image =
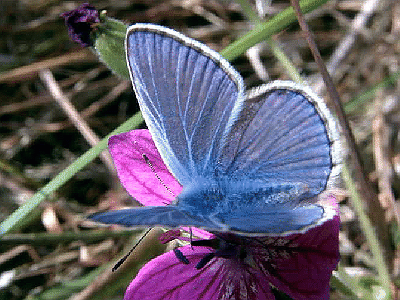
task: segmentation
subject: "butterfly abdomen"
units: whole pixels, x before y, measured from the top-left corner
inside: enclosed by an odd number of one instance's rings
[[[272,207],[276,205],[290,206],[295,207],[300,201],[308,197],[307,195],[308,189],[306,185],[302,184],[279,184],[256,180],[230,180],[226,178],[220,178],[216,180],[212,180],[201,178],[196,178],[191,184],[184,186],[182,192],[177,198],[177,205],[179,209],[205,216],[210,216],[220,212],[225,213],[247,207],[263,207],[267,206]]]

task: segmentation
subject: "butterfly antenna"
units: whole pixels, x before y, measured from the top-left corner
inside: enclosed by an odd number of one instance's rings
[[[146,154],[142,154],[142,156],[152,171],[155,175],[156,177],[159,181],[169,193],[171,193],[175,198],[176,196],[164,182],[159,176],[156,171],[150,160],[147,156]]]
[[[193,244],[192,246],[193,238],[193,234],[192,227],[189,227],[190,237],[190,244],[192,251],[193,249]]]
[[[147,235],[152,229],[153,228],[149,228],[142,236],[137,242],[124,257],[123,257],[116,263],[112,269],[112,272],[116,271],[126,260],[129,256],[141,242]]]

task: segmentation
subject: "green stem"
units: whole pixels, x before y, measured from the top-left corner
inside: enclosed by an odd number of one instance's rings
[[[345,109],[346,113],[351,114],[356,112],[356,111],[361,109],[362,105],[365,105],[366,102],[371,99],[376,95],[377,90],[387,87],[394,83],[399,79],[400,75],[400,71],[397,71],[386,78],[380,82],[370,88],[360,95],[355,98],[354,98],[349,102],[345,104]]]
[[[303,84],[304,82],[301,77],[296,67],[287,56],[284,52],[274,40],[270,37],[265,37],[265,41],[271,49],[272,52],[276,59],[280,62],[287,72],[293,81]],[[262,21],[260,17],[256,14],[247,0],[236,0],[241,6],[248,19],[258,25],[262,25],[261,21]]]
[[[349,299],[359,299],[360,294],[362,296],[364,291],[359,284],[358,280],[354,277],[350,276],[349,275],[344,268],[341,262],[340,264],[340,261],[337,267],[337,272],[334,273],[331,279],[331,287],[338,289],[343,293],[349,297]]]
[[[240,4],[242,9],[246,16],[249,20],[255,23],[260,23],[260,18],[258,14],[253,10],[248,0],[236,0],[236,2]]]
[[[300,84],[305,84],[303,78],[302,80],[301,76],[296,67],[286,55],[284,52],[272,38],[267,38],[267,42],[271,49],[274,55],[286,70],[288,75],[290,76],[292,80]]]
[[[347,188],[351,195],[349,199],[358,217],[360,225],[364,234],[372,254],[374,261],[375,268],[377,272],[380,283],[386,293],[386,297],[381,299],[390,299],[391,292],[391,288],[390,284],[391,282],[389,272],[384,259],[382,250],[380,244],[373,227],[366,213],[365,213],[362,200],[357,190],[355,183],[352,178],[349,170],[346,164],[344,164],[342,170],[343,178],[346,184]]]
[[[40,183],[28,177],[22,172],[17,168],[8,163],[6,160],[0,159],[0,170],[4,171],[4,172],[8,173],[15,178],[18,178],[24,185],[29,187],[30,188],[37,189],[41,187]]]
[[[85,153],[42,188],[24,204],[15,211],[5,220],[0,225],[0,237],[9,232],[16,229],[21,222],[37,207],[51,194],[64,184],[89,163],[93,160],[107,147],[108,139],[110,136],[125,132],[138,127],[143,121],[140,111],[124,123],[105,137],[94,147],[89,150]]]
[[[245,52],[249,48],[279,32],[286,28],[286,27],[297,20],[292,7],[289,7],[280,13],[269,20],[256,26],[255,28],[237,40],[232,43],[227,47],[221,51],[221,55],[227,59],[232,60],[236,58]],[[304,0],[300,2],[300,6],[304,14],[309,12],[320,6],[329,0]]]

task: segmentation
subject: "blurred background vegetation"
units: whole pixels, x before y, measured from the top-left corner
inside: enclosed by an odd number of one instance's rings
[[[0,5],[0,221],[4,220],[38,190],[89,149],[92,142],[104,137],[139,110],[129,81],[112,73],[89,48],[83,48],[70,40],[61,13],[74,9],[83,2],[76,1],[38,0],[1,0]],[[400,187],[400,103],[399,99],[400,49],[400,2],[393,0],[330,0],[305,16],[335,83],[356,139],[368,184],[376,195],[370,202],[361,200],[372,224],[370,228],[379,238],[378,250],[384,258],[383,266],[390,275],[390,282],[382,282],[376,256],[366,238],[365,230],[344,186],[338,193],[341,206],[342,229],[340,235],[341,264],[332,284],[332,299],[385,299],[385,285],[390,287],[393,300],[398,298],[400,264],[398,246],[400,236],[398,231],[399,217],[397,210]],[[125,288],[143,263],[166,250],[156,239],[159,232],[155,231],[141,244],[118,272],[111,273],[111,267],[141,235],[141,230],[130,231],[114,227],[100,230],[85,221],[83,216],[96,211],[135,205],[120,185],[105,155],[94,160],[51,195],[14,229],[0,239],[0,299],[121,299]],[[171,0],[111,0],[89,2],[100,10],[107,9],[107,15],[131,24],[138,22],[155,23],[173,28],[220,51],[253,29],[258,22],[271,19],[290,5],[289,1]],[[293,75],[281,58],[281,50],[294,65],[304,81],[322,96],[327,97],[318,69],[297,21],[231,61],[245,79],[248,88],[276,79],[291,79]],[[79,113],[79,118],[90,126],[92,140],[84,137],[70,120],[71,112],[56,102],[44,77],[44,70],[50,70],[58,85]]]

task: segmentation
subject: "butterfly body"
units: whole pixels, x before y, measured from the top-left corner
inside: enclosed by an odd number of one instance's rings
[[[246,92],[242,78],[224,58],[204,45],[170,29],[150,24],[135,24],[128,29],[126,41],[127,60],[135,92],[144,118],[156,147],[168,169],[182,186],[182,191],[171,204],[165,207],[154,206],[109,212],[92,216],[93,220],[132,226],[149,226],[160,225],[174,228],[182,225],[199,227],[213,232],[228,231],[246,235],[288,234],[307,230],[320,224],[333,217],[337,213],[317,203],[319,194],[332,185],[339,173],[340,159],[339,137],[335,122],[322,100],[307,89],[287,81],[277,81]],[[113,153],[114,142],[110,139],[110,152],[119,161],[116,168],[124,169],[124,157]],[[137,137],[132,133],[133,145]],[[141,170],[129,170],[139,174]]]
[[[176,206],[183,207],[194,214],[200,213],[206,215],[211,215],[225,211],[232,211],[236,209],[241,209],[247,206],[257,207],[281,205],[285,203],[295,206],[297,198],[307,194],[307,190],[306,186],[290,184],[277,184],[260,181],[251,180],[233,181],[228,178],[221,178],[217,180],[207,180],[198,178],[194,182],[183,187],[182,191],[178,196]]]

